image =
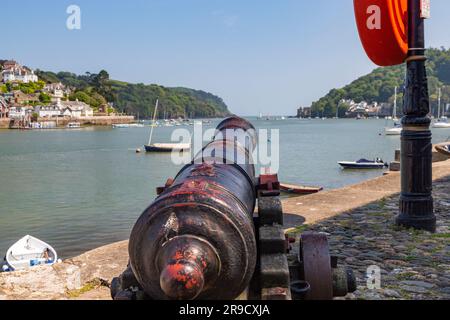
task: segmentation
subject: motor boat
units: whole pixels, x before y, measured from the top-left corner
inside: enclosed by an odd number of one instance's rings
[[[372,160],[362,159],[359,160],[354,162],[344,161],[338,162],[339,165],[345,169],[382,169],[389,166],[389,165],[382,160],[378,158],[376,160]]]

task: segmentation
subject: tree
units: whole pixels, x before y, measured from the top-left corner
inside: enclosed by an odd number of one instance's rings
[[[40,93],[39,97],[39,101],[45,104],[47,104],[51,102],[51,97],[47,94],[43,92],[41,93]]]

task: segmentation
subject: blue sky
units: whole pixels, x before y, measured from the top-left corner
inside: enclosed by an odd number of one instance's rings
[[[115,0],[29,1],[2,0],[2,32],[0,38],[0,58],[8,59],[13,58],[31,67],[54,71],[95,72],[105,68],[114,79],[138,83],[155,83],[167,86],[182,86],[205,90],[221,96],[233,112],[241,115],[270,114],[295,114],[296,107],[309,105],[335,87],[340,87],[375,68],[365,55],[360,44],[354,20],[352,0],[276,0],[271,1],[253,0]],[[432,0],[432,19],[427,22],[427,45],[450,47],[450,2],[446,0]],[[81,7],[82,29],[69,31],[66,27],[66,9],[71,3]]]

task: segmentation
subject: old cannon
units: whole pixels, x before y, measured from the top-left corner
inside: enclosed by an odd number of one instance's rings
[[[140,216],[131,233],[129,245],[129,266],[121,275],[112,281],[111,292],[113,299],[120,300],[145,299],[159,300],[174,299],[226,300],[235,299],[331,299],[335,296],[343,296],[355,290],[355,280],[351,270],[337,267],[337,260],[330,256],[326,236],[322,234],[306,233],[301,236],[297,252],[291,249],[292,240],[285,235],[283,227],[283,216],[277,175],[267,174],[256,177],[252,154],[257,145],[257,135],[252,123],[234,116],[221,122],[217,127],[214,139],[194,158],[191,164],[185,166],[174,179],[169,179],[165,186],[157,189],[159,196]]]

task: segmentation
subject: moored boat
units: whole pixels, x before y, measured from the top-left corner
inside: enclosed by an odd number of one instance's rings
[[[54,264],[57,260],[57,253],[53,247],[41,240],[29,235],[27,235],[19,240],[8,249],[5,259],[10,271],[22,270],[39,265],[47,264],[48,265]]]
[[[445,129],[450,128],[450,123],[449,123],[447,118],[446,117],[442,117],[436,122],[431,126],[434,128]]]
[[[70,129],[74,129],[81,128],[81,124],[77,122],[71,122],[67,124],[66,128]]]
[[[166,152],[187,151],[191,148],[190,144],[172,143],[154,143],[156,144],[146,145],[144,147],[147,153],[148,152]]]
[[[281,191],[286,193],[304,195],[317,193],[323,190],[323,189],[324,188],[320,187],[302,186],[290,184],[282,183],[280,183],[280,189]]]
[[[374,160],[360,159],[360,160],[353,162],[348,161],[344,161],[338,162],[339,165],[345,169],[382,169],[388,166],[388,164],[383,162],[383,160],[379,159]]]
[[[134,124],[112,124],[113,128],[141,128],[145,127],[145,125],[140,123],[136,123]]]
[[[152,143],[153,132],[154,130],[154,126],[152,126],[151,129],[150,134],[149,141],[147,145],[144,145],[145,150],[147,153],[154,152],[152,153],[163,152],[161,153],[167,152],[188,151],[191,147],[190,143]],[[153,123],[156,123],[156,117],[159,103],[159,99],[157,99],[155,106],[153,119]],[[179,124],[174,124],[177,125]]]
[[[403,127],[400,125],[398,125],[392,128],[385,128],[385,135],[391,136],[396,135],[401,135],[402,131],[403,131]]]

